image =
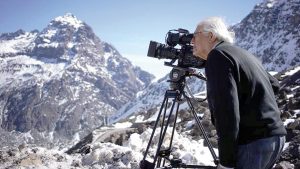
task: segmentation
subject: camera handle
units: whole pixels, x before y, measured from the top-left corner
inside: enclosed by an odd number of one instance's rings
[[[174,82],[174,81],[170,80],[171,84],[170,85],[173,89],[165,91],[165,95],[159,112],[151,135],[142,161],[140,163],[140,169],[150,169],[159,168],[165,169],[174,168],[209,168],[207,169],[217,168],[214,166],[190,165],[182,163],[181,159],[169,159],[171,152],[171,148],[174,134],[176,126],[176,122],[178,114],[179,106],[182,102],[182,97],[185,98],[191,110],[197,124],[202,133],[214,160],[214,164],[218,165],[218,158],[215,153],[202,124],[200,117],[198,117],[193,105],[189,97],[184,93],[185,83],[185,78],[188,73],[184,72],[180,80]],[[156,152],[154,158],[153,162],[149,162],[146,158],[156,130],[160,119],[161,115],[163,115],[160,126],[161,128]],[[163,150],[161,149],[165,136],[167,129],[170,124],[170,120],[174,110],[176,104],[176,109],[172,132],[169,144],[169,147]],[[169,99],[173,99],[171,107],[169,114],[167,114],[168,104]],[[170,165],[165,166],[167,160]],[[203,80],[206,79],[202,77],[201,79]]]

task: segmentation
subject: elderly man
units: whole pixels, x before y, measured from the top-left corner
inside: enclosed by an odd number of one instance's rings
[[[259,169],[265,169],[272,168],[277,158],[279,157],[285,142],[286,131],[280,117],[280,113],[275,99],[272,82],[277,82],[264,69],[262,65],[257,58],[245,50],[233,45],[234,37],[234,33],[229,31],[222,19],[218,17],[211,17],[204,20],[198,24],[192,40],[193,45],[193,54],[196,56],[206,60],[205,72],[207,77],[207,91],[209,107],[212,115],[212,121],[216,128],[218,136],[219,162],[218,168]]]

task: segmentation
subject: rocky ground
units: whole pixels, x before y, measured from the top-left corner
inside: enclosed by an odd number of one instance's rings
[[[286,76],[279,74],[277,76],[281,82],[281,88],[277,97],[278,104],[282,114],[281,116],[286,125],[287,134],[286,141],[288,145],[282,154],[279,160],[279,166],[275,168],[284,168],[284,169],[293,167],[299,169],[300,167],[300,71],[290,76]]]

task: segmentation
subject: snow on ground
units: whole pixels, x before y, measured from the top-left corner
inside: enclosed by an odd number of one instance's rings
[[[197,164],[214,166],[213,158],[208,148],[203,146],[205,141],[202,139],[198,141],[188,138],[180,134],[175,131],[172,147],[172,155],[173,157],[182,159],[184,163],[189,164]],[[137,156],[135,157],[134,161],[140,161],[143,156],[141,152],[144,152],[146,148],[152,132],[152,129],[148,128],[146,131],[141,134],[133,133],[123,146],[127,147],[131,150],[135,152]],[[150,156],[152,157],[156,150],[156,146],[158,143],[160,128],[157,128],[153,139],[153,144],[149,152],[150,152],[147,160],[151,161]],[[168,147],[171,136],[172,128],[169,127],[166,133],[165,137],[165,141],[162,147]],[[125,122],[123,123],[119,123],[115,124],[115,128],[126,128],[131,126],[129,122]],[[218,154],[218,149],[213,150]]]
[[[80,165],[80,155],[76,155],[70,156],[63,153],[57,150],[49,150],[44,148],[38,147],[26,147],[26,145],[21,145],[17,148],[9,149],[2,148],[0,151],[0,168],[9,168],[28,169],[35,168],[44,169],[48,169],[71,168],[73,165],[73,168]],[[80,167],[83,168],[89,168],[87,167]]]
[[[300,66],[299,66],[295,67],[295,68],[288,71],[284,74],[280,77],[291,76],[296,73],[300,70]]]
[[[122,147],[111,143],[92,142],[90,145],[90,152],[86,154],[76,154],[68,155],[62,151],[55,149],[51,150],[39,147],[28,147],[28,145],[21,145],[17,148],[9,149],[2,148],[0,151],[0,168],[43,168],[57,169],[58,168],[79,168],[86,169],[84,168],[103,169],[139,169],[139,163],[143,158],[143,153],[145,150],[152,132],[152,129],[148,129],[141,134],[134,133],[130,137],[124,144]],[[203,140],[195,141],[185,137],[175,132],[173,140],[171,157],[182,159],[185,164],[197,164],[214,166],[213,159],[208,148],[203,146]],[[149,158],[156,152],[156,146],[158,142],[160,129],[158,127],[153,139],[153,143],[150,148],[147,158],[151,163],[153,159]],[[169,128],[166,134],[163,147],[167,146],[171,137],[171,132],[172,128]],[[121,126],[125,127],[129,124],[118,124],[120,128]],[[216,148],[215,151],[217,153]]]
[[[202,139],[198,141],[194,140],[192,140],[180,134],[178,134],[175,130],[175,132],[172,145],[172,151],[171,156],[175,157],[173,158],[178,158],[183,160],[183,163],[190,164],[196,164],[214,166],[213,158],[208,148],[203,146],[204,144],[204,140]],[[132,144],[138,144],[138,146],[134,147],[132,145],[128,146],[130,147],[134,150],[141,152],[145,150],[145,148],[147,145],[151,135],[152,129],[148,129],[138,137],[137,135],[131,135],[130,139],[128,140],[135,140],[130,142]],[[165,136],[165,143],[164,141],[163,147],[167,148],[169,144],[169,142],[171,138],[171,134],[172,128],[168,128],[167,132]],[[158,144],[160,128],[157,128],[153,140],[154,145]],[[150,152],[147,158],[149,161],[153,161],[148,157],[153,156],[156,150],[156,146],[152,146],[154,147],[151,147],[149,152]],[[219,150],[215,149],[214,149],[217,155]],[[136,139],[139,138],[140,140]],[[134,139],[131,138],[134,137]]]

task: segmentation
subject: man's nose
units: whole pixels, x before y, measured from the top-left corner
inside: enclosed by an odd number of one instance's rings
[[[195,40],[194,36],[191,40],[191,44],[193,45]]]

